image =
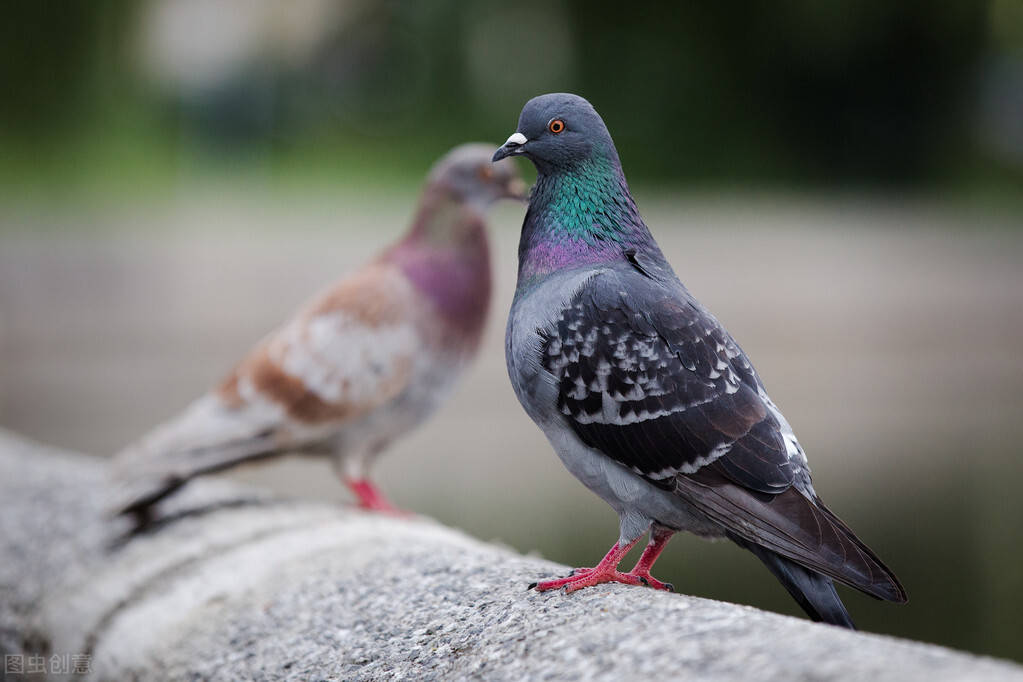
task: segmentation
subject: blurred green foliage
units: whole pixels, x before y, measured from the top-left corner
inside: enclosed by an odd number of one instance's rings
[[[499,142],[513,130],[519,109],[526,98],[549,90],[571,90],[587,96],[605,116],[633,179],[720,185],[927,187],[950,185],[1016,188],[1023,175],[1019,157],[1009,162],[977,144],[979,84],[990,63],[1000,55],[1019,57],[1023,38],[1011,0],[945,2],[861,0],[717,3],[689,2],[632,10],[608,1],[550,0],[543,2],[348,2],[342,11],[322,12],[324,25],[301,58],[286,58],[257,42],[228,72],[199,86],[163,81],[146,68],[146,27],[163,3],[119,0],[69,0],[65,2],[16,2],[8,6],[0,33],[0,74],[7,96],[0,98],[0,141],[8,152],[0,163],[0,179],[8,186],[97,184],[119,187],[124,175],[157,187],[199,168],[266,169],[276,178],[322,176],[331,181],[365,174],[413,182],[438,153],[468,138]],[[999,88],[1020,88],[1012,79]]]

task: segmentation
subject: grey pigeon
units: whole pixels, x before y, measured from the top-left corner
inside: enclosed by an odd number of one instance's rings
[[[402,238],[361,269],[331,285],[300,308],[295,316],[256,345],[221,382],[180,414],[115,457],[115,475],[120,484],[113,509],[143,517],[152,505],[196,476],[225,469],[240,463],[294,451],[326,451],[333,459],[339,474],[365,509],[395,510],[368,479],[370,462],[393,441],[421,423],[446,398],[459,375],[478,349],[490,300],[491,272],[485,217],[492,203],[502,198],[524,199],[526,187],[511,161],[492,166],[493,145],[469,144],[457,147],[436,163],[428,177],[411,226]]]
[[[718,321],[681,284],[641,218],[627,184],[614,143],[601,117],[585,99],[571,94],[548,94],[529,100],[521,112],[517,129],[493,157],[494,161],[521,154],[532,161],[538,172],[521,232],[517,287],[507,326],[505,359],[517,399],[544,433],[569,471],[616,510],[620,518],[620,537],[598,566],[534,585],[540,591],[563,587],[570,591],[610,581],[672,590],[649,571],[673,533],[684,530],[709,538],[726,537],[757,555],[813,620],[854,628],[834,586],[833,579],[884,600],[905,603],[907,595],[895,576],[816,495],[804,451],[743,351]],[[632,572],[618,571],[621,559],[649,530],[650,540]]]

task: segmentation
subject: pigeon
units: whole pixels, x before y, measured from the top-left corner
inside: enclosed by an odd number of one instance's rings
[[[687,531],[708,538],[728,538],[758,557],[813,620],[854,629],[853,622],[835,590],[834,580],[886,601],[905,603],[908,596],[893,572],[817,497],[802,447],[744,352],[719,322],[681,283],[641,218],[625,178],[616,148],[603,120],[588,101],[574,94],[556,93],[536,97],[525,103],[516,129],[492,160],[524,155],[538,170],[521,233],[517,285],[506,330],[506,361],[514,392],[530,418],[539,426],[568,470],[619,514],[620,538],[596,567],[530,585],[540,591],[563,588],[568,592],[610,581],[672,591],[673,587],[652,577],[650,570],[674,532]],[[649,541],[632,571],[619,571],[620,560],[649,532]]]
[[[372,460],[396,439],[414,429],[440,405],[479,346],[491,296],[491,268],[486,226],[487,209],[501,198],[526,199],[526,187],[512,161],[492,165],[493,145],[465,144],[450,151],[430,170],[412,223],[406,234],[365,266],[323,290],[253,348],[222,381],[184,411],[114,457],[116,496],[113,511],[146,519],[153,505],[196,476],[226,469],[241,463],[291,452],[330,454],[338,474],[365,510],[398,511],[367,478]]]

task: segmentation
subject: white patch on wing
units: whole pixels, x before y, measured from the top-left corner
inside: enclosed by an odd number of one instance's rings
[[[705,455],[682,467],[681,471],[685,474],[693,474],[702,467],[714,461],[732,449],[732,443],[720,443]]]
[[[581,350],[582,354],[587,357],[591,357],[595,349],[595,343],[598,337],[598,331],[595,326],[589,330],[584,340],[583,340],[577,332],[577,342],[581,341],[583,342],[583,346]]]
[[[576,377],[573,382],[574,386],[571,390],[566,393],[566,396],[575,400],[584,400],[588,395],[587,387],[581,377]]]
[[[621,402],[629,402],[641,400],[646,397],[647,394],[641,386],[637,384],[632,384],[631,388],[624,394],[617,392],[612,397]]]
[[[325,402],[337,402],[342,400],[359,403],[373,401],[380,385],[394,379],[401,366],[399,359],[413,355],[416,344],[416,334],[411,324],[406,323],[377,327],[370,327],[342,311],[317,316],[304,323],[300,320],[290,324],[282,331],[281,338],[271,346],[271,354],[285,372],[301,380],[307,388]]]
[[[665,480],[671,478],[679,473],[690,474],[694,473],[704,466],[714,461],[728,452],[732,448],[732,443],[723,442],[716,446],[708,453],[696,459],[677,468],[671,467],[667,467],[661,470],[654,472],[643,472],[639,467],[631,467],[632,470],[648,478],[656,480]]]
[[[631,412],[623,416],[619,414],[620,403],[606,392],[601,393],[602,401],[601,411],[594,413],[581,412],[574,415],[567,406],[562,408],[562,413],[572,418],[581,424],[595,423],[622,426],[658,418],[682,412],[693,407],[705,404],[713,401],[715,397],[651,411],[644,409],[638,412]],[[568,397],[579,400],[585,399],[586,395],[580,396],[569,392]]]
[[[655,480],[664,480],[675,476],[678,472],[677,468],[668,467],[656,472],[652,472],[644,474],[641,470],[633,466],[633,470],[639,473]]]
[[[781,412],[773,402],[762,387],[760,386],[758,394],[778,422],[786,447],[788,459],[799,463],[808,470],[808,462],[805,454],[794,433],[793,429]]]

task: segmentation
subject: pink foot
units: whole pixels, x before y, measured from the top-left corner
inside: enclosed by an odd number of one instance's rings
[[[376,486],[367,479],[352,479],[346,478],[345,482],[357,499],[357,507],[363,510],[377,512],[402,517],[411,517],[413,514],[392,505]]]
[[[571,575],[564,578],[541,581],[530,586],[540,592],[547,591],[564,587],[566,592],[570,593],[586,587],[594,586],[602,583],[615,582],[632,585],[644,585],[658,590],[673,591],[673,586],[669,583],[664,583],[647,574],[624,573],[612,568],[607,569],[597,568],[578,569]]]
[[[576,569],[567,577],[543,581],[531,584],[528,588],[541,592],[564,587],[566,592],[570,593],[583,588],[609,582],[615,582],[632,585],[643,585],[657,590],[674,591],[673,585],[659,581],[651,576],[650,569],[675,531],[655,524],[651,529],[651,539],[633,570],[627,574],[616,570],[622,559],[637,542],[638,538],[626,546],[614,545],[597,567]]]
[[[635,569],[631,572],[626,574],[635,578],[642,584],[651,588],[670,592],[674,592],[674,588],[673,584],[660,581],[653,577],[649,572],[643,573],[636,572]]]

